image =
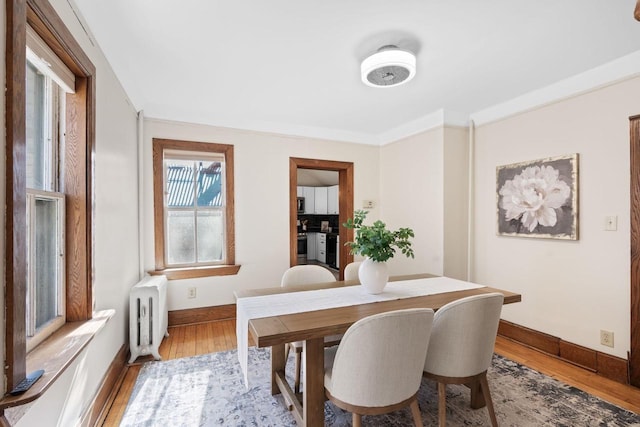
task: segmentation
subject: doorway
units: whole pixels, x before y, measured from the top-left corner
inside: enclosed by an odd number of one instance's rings
[[[312,159],[297,158],[291,157],[290,162],[290,266],[298,265],[298,201],[297,197],[298,177],[298,170],[334,171],[338,173],[338,223],[343,224],[348,218],[353,217],[354,204],[353,199],[353,170],[354,166],[352,162],[346,162]],[[339,260],[339,277],[342,281],[344,275],[344,266],[353,261],[353,257],[342,243],[335,255]],[[353,241],[353,230],[339,226],[339,242]]]

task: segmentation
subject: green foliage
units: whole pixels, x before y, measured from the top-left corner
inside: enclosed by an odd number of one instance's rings
[[[354,241],[345,243],[345,245],[350,247],[351,254],[365,256],[377,262],[385,262],[396,254],[396,248],[400,250],[402,254],[408,257],[414,258],[414,253],[409,238],[415,237],[412,229],[408,228],[401,228],[396,231],[387,230],[385,223],[379,220],[375,221],[372,225],[364,225],[363,223],[368,213],[366,210],[356,210],[354,213],[354,218],[349,218],[346,223],[342,223],[344,227],[355,230],[355,234]]]

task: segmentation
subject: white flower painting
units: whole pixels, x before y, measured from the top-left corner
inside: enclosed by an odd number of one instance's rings
[[[548,238],[577,239],[577,178],[578,154],[546,159],[498,167],[497,171],[498,225],[498,234]]]

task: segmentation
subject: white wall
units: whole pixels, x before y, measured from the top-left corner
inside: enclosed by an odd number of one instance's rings
[[[94,339],[87,348],[46,393],[31,405],[16,426],[73,426],[93,398],[106,371],[117,352],[127,339],[128,321],[128,291],[138,278],[137,229],[136,114],[114,74],[99,49],[91,44],[75,17],[66,0],[50,0],[55,9],[96,67],[97,80],[95,180],[94,257],[94,297],[96,309],[112,308],[116,310],[115,316]],[[4,181],[5,163],[0,161],[0,180]],[[3,25],[1,48],[4,52],[5,29]],[[0,192],[4,193],[4,182],[0,186]],[[4,122],[4,114],[0,114],[0,121]],[[5,140],[4,133],[1,140],[4,146]],[[0,107],[4,109],[4,97]],[[4,16],[4,6],[0,13]]]
[[[467,279],[468,226],[469,172],[469,164],[468,160],[469,148],[468,129],[446,127],[444,131],[443,142],[444,147],[443,210],[444,233],[443,244],[443,272],[445,276],[463,280]]]
[[[443,144],[444,128],[438,128],[418,134],[380,148],[380,200],[381,219],[392,229],[403,227],[413,228],[415,235],[412,246],[415,253],[415,259],[406,258],[400,253],[388,262],[390,274],[430,273],[442,276],[444,269],[444,231],[443,227],[444,215],[443,203],[444,181],[444,148]]]
[[[559,337],[567,341],[624,358],[630,346],[630,207],[629,116],[640,113],[640,78],[635,78],[551,105],[480,127],[476,130],[475,177],[475,213],[474,280],[480,283],[521,293],[523,302],[503,308],[503,318],[521,325]],[[496,166],[571,153],[579,153],[579,241],[570,241],[502,237],[496,236]],[[615,332],[615,348],[603,347],[599,342],[600,328]],[[618,215],[618,231],[603,231],[606,215]]]
[[[234,145],[235,189],[235,227],[236,261],[242,267],[237,275],[170,281],[168,291],[169,310],[174,310],[236,303],[233,292],[242,289],[279,286],[282,275],[289,265],[289,157],[295,157],[354,162],[354,198],[357,204],[364,199],[378,200],[378,152],[378,147],[246,131],[177,122],[145,119],[144,146],[145,264],[147,270],[154,269],[152,148],[152,138],[163,138],[222,143]],[[187,299],[187,287],[197,287],[197,299]]]

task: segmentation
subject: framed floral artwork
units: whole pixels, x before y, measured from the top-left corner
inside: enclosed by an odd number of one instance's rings
[[[500,166],[496,167],[497,197],[497,235],[509,236],[578,240],[578,153],[569,155]]]

